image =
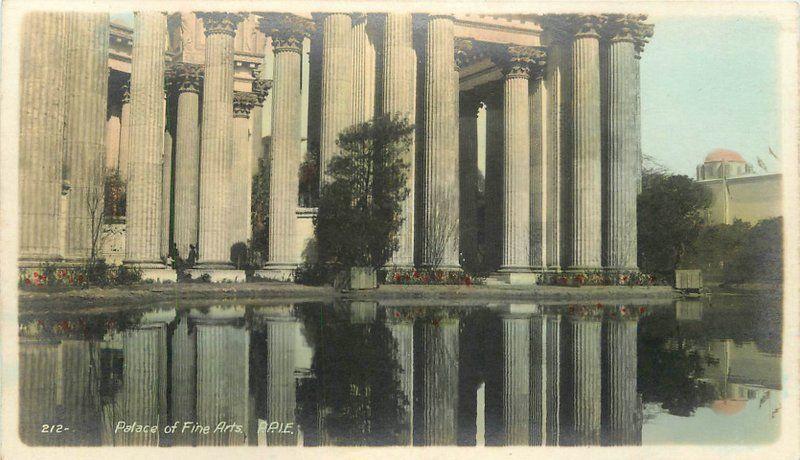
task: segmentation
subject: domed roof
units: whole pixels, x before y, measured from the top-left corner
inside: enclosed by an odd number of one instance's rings
[[[734,151],[725,149],[715,149],[709,152],[704,161],[705,163],[714,162],[720,162],[724,161],[729,162],[737,162],[746,163],[742,156],[738,153]]]
[[[721,415],[734,415],[742,411],[746,406],[747,402],[746,400],[724,399],[720,399],[722,400],[717,400],[712,403],[711,408],[714,413]]]

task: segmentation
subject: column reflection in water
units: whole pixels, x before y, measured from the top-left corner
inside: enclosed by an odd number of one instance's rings
[[[172,345],[171,368],[171,409],[173,422],[179,422],[180,427],[173,436],[173,445],[193,445],[195,437],[191,432],[183,432],[182,428],[184,421],[196,421],[196,376],[197,372],[196,353],[196,331],[189,325],[189,312],[183,312],[179,315],[171,340]]]
[[[416,363],[415,401],[418,405],[414,410],[415,418],[414,445],[456,445],[457,410],[458,404],[459,346],[459,320],[457,316],[444,312],[432,312],[424,318],[419,319],[415,325],[415,336],[418,338],[415,345]]]
[[[602,310],[591,305],[588,306],[569,306],[570,312],[565,326],[564,337],[565,344],[564,351],[565,362],[562,368],[564,393],[563,400],[563,442],[568,445],[597,445],[600,441],[601,409],[601,322]]]
[[[638,320],[633,307],[620,306],[611,309],[603,324],[603,395],[602,440],[604,445],[626,445],[641,444],[641,417],[637,394],[637,342]]]
[[[502,443],[506,445],[528,445],[530,440],[531,364],[531,316],[538,308],[534,305],[513,304],[503,307],[500,313],[502,328],[503,361],[502,384],[503,437]]]
[[[560,377],[561,363],[561,315],[557,308],[541,307],[540,313],[533,316],[531,322],[531,445],[559,445],[560,437],[561,381]]]
[[[167,420],[167,324],[174,319],[174,310],[160,310],[146,313],[137,326],[131,328],[122,332],[123,354],[123,370],[119,409],[122,414],[118,417],[113,417],[112,421],[115,425],[120,421],[152,426],[162,424]],[[152,446],[159,446],[160,436],[157,429],[157,433],[116,432],[113,437],[115,445]]]
[[[243,445],[250,441],[248,434],[250,423],[249,373],[249,331],[244,323],[244,307],[212,307],[206,314],[194,310],[191,316],[196,328],[197,384],[197,424],[211,426],[210,433],[197,435],[197,444],[202,445]]]
[[[405,400],[402,406],[403,411],[400,422],[401,428],[398,438],[398,444],[405,445],[411,444],[413,439],[413,420],[414,414],[413,410],[414,392],[414,324],[407,308],[392,308],[386,307],[385,312],[385,326],[388,330],[392,341],[392,357],[397,363],[395,380],[399,382],[400,390]]]
[[[293,315],[293,308],[290,306],[260,307],[253,312],[259,331],[263,336],[265,354],[251,359],[263,361],[263,370],[260,376],[263,381],[254,383],[262,394],[264,398],[263,409],[263,420],[266,425],[261,427],[265,441],[267,446],[294,446],[298,444],[298,429],[295,416],[296,402],[295,360],[297,337],[299,330],[299,324]],[[289,422],[293,424],[292,429],[284,429]],[[274,423],[280,424],[276,430]]]
[[[61,444],[60,436],[42,433],[42,424],[57,422],[58,390],[58,376],[61,363],[60,342],[56,340],[36,339],[22,339],[19,344],[19,376],[20,382],[19,389],[19,432],[21,440],[28,445],[37,446],[57,445]]]

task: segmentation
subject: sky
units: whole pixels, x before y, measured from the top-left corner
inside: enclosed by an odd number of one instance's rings
[[[770,172],[779,171],[780,163],[768,154],[768,146],[780,157],[780,106],[778,96],[778,45],[779,24],[768,19],[758,18],[654,18],[655,31],[650,43],[645,47],[641,63],[642,151],[672,172],[694,176],[696,167],[708,152],[716,148],[725,148],[738,152],[758,170],[756,157],[761,157]]]

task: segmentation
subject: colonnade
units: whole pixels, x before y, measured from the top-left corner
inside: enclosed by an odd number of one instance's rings
[[[418,124],[413,147],[407,154],[409,195],[403,206],[399,246],[389,264],[396,267],[425,266],[452,269],[479,263],[502,274],[554,270],[636,270],[636,191],[640,172],[638,58],[653,28],[636,15],[549,15],[536,18],[542,27],[539,46],[491,43],[458,37],[457,17],[447,15],[324,13],[308,17],[275,13],[257,13],[260,31],[270,38],[275,67],[271,80],[254,80],[251,92],[233,92],[233,40],[246,13],[195,13],[202,21],[206,37],[204,65],[170,61],[164,50],[168,21],[163,13],[135,13],[135,17],[129,104],[122,105],[119,159],[128,184],[126,262],[148,270],[162,268],[172,241],[183,258],[195,247],[201,272],[229,273],[234,267],[231,248],[251,238],[250,214],[254,142],[260,141],[261,107],[268,91],[272,91],[269,196],[269,240],[266,275],[286,279],[302,261],[297,223],[298,171],[302,152],[301,125],[302,40],[321,37],[321,66],[312,78],[320,78],[320,184],[326,183],[326,166],[337,153],[336,138],[343,129],[379,113],[400,114]],[[40,73],[22,73],[22,185],[46,189],[46,198],[34,199],[22,193],[22,261],[79,259],[92,250],[91,221],[86,199],[100,171],[105,129],[106,78],[83,78],[87,68],[94,75],[106,75],[108,15],[31,14],[26,20],[68,41],[46,40],[50,56],[35,49],[24,55]],[[486,209],[482,258],[478,254],[476,110],[487,106]],[[487,56],[500,71],[499,80],[463,92],[459,87],[464,67]],[[169,137],[165,142],[165,89],[176,95],[174,170]],[[53,120],[25,107],[45,107],[65,123],[48,125]],[[59,56],[66,65],[56,65],[50,55]],[[50,217],[67,215],[58,225]],[[53,149],[64,152],[51,162]]]

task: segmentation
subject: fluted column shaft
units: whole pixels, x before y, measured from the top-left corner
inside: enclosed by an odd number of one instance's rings
[[[197,246],[198,240],[198,222],[200,158],[199,92],[202,81],[199,67],[183,64],[176,73],[178,89],[175,161],[175,178],[174,239],[179,253],[185,260],[188,256],[191,245]]]
[[[352,41],[353,37],[351,16],[346,13],[329,13],[322,18],[322,36],[323,44],[322,67],[322,91],[320,157],[321,184],[327,181],[327,168],[331,160],[339,151],[336,141],[341,131],[350,126],[353,118],[353,64],[352,60],[353,50]]]
[[[123,88],[122,103],[120,111],[120,125],[119,148],[119,153],[118,168],[120,176],[126,183],[129,179],[128,173],[129,168],[131,144],[130,129],[130,94],[129,85]]]
[[[371,120],[375,114],[376,68],[376,41],[374,20],[365,15],[359,15],[352,19],[352,46],[353,68],[352,72],[353,82],[353,101],[352,124],[362,123]]]
[[[165,129],[163,139],[162,173],[161,202],[161,232],[160,255],[162,259],[166,259],[169,255],[170,250],[171,228],[170,224],[172,212],[171,206],[172,196],[172,179],[173,173],[172,169],[173,157],[173,140],[172,135],[169,131]]]
[[[578,270],[600,268],[602,235],[601,214],[601,137],[599,34],[590,27],[576,34],[572,46],[572,155],[572,183],[571,250],[569,255],[568,268]]]
[[[425,118],[425,139],[423,197],[423,225],[424,235],[421,265],[451,269],[459,268],[458,213],[458,152],[455,145],[457,116],[455,111],[457,95],[453,90],[454,53],[453,22],[450,16],[430,16],[426,40],[426,61],[424,78]]]
[[[20,260],[53,260],[59,258],[59,220],[61,197],[65,106],[66,16],[62,13],[29,12],[23,17],[21,49],[19,174],[20,210]]]
[[[619,320],[611,319],[604,323],[603,340],[603,383],[604,394],[602,399],[603,403],[603,445],[632,445],[641,439],[637,431],[642,428],[636,421],[638,417],[637,378],[637,336],[638,324],[635,317],[630,317]]]
[[[545,119],[545,125],[543,129],[543,135],[546,139],[543,144],[546,168],[543,174],[546,180],[545,191],[546,198],[543,203],[546,210],[545,215],[545,229],[544,242],[546,253],[542,263],[550,270],[560,269],[562,262],[562,206],[564,182],[562,178],[563,146],[567,142],[563,127],[565,112],[563,108],[565,101],[563,88],[565,84],[563,73],[564,67],[568,65],[565,58],[564,46],[563,42],[553,42],[548,48],[548,55],[545,71],[544,82],[546,111],[543,115]]]
[[[574,445],[596,445],[600,443],[601,401],[601,324],[599,318],[577,318],[570,318],[567,324],[568,329],[568,342],[566,346],[568,373],[567,385],[569,385],[566,398],[563,402],[567,407],[566,435],[569,442]]]
[[[143,425],[153,425],[167,419],[166,396],[166,324],[156,324],[128,330],[123,332],[123,364],[122,407],[123,415],[119,420],[136,421]],[[115,433],[115,445],[154,446],[159,445],[160,433]]]
[[[105,153],[105,117],[107,109],[109,15],[104,13],[68,13],[67,18],[67,39],[66,113],[65,117],[63,178],[69,185],[68,205],[64,254],[65,259],[77,261],[89,258],[92,247],[92,228],[97,226],[103,210],[103,160]]]
[[[531,342],[530,319],[526,317],[519,317],[511,316],[502,318],[503,361],[503,381],[502,404],[504,419],[504,445],[528,445],[530,440],[530,412]]]
[[[543,79],[538,77],[531,79],[529,87],[530,145],[530,207],[531,217],[530,240],[530,249],[531,265],[534,270],[541,271],[547,268],[546,262],[548,249],[546,238],[548,224],[547,220],[548,180],[547,171],[550,166],[548,162],[547,149],[548,136],[546,122],[547,98],[546,89]]]
[[[200,162],[199,251],[201,265],[211,268],[225,268],[230,266],[230,236],[228,180],[232,171],[233,103],[233,72],[234,36],[239,22],[244,18],[240,15],[224,13],[197,13],[204,21],[206,39],[205,50],[205,72],[203,88],[203,106],[201,132],[202,153]]]
[[[504,134],[503,215],[503,234],[502,271],[525,271],[530,270],[530,117],[528,96],[529,92],[529,69],[518,66],[509,70],[505,78],[504,87]]]
[[[269,233],[268,266],[293,269],[300,261],[295,249],[297,235],[295,214],[298,200],[298,171],[301,154],[300,132],[301,98],[300,84],[301,64],[301,41],[277,41],[273,36],[273,44],[275,56],[274,65],[271,151],[269,209]]]
[[[266,420],[270,422],[275,421],[281,423],[293,422],[295,418],[296,398],[296,387],[294,374],[295,364],[295,343],[299,324],[288,317],[266,320],[265,325],[266,344],[267,354],[266,360],[267,366],[266,397]],[[273,445],[292,446],[297,445],[297,430],[295,429],[293,434],[271,432],[266,434],[266,445]]]
[[[126,200],[126,263],[155,267],[160,266],[160,254],[162,234],[162,202],[165,118],[164,109],[164,69],[166,30],[166,15],[160,12],[135,12],[134,41],[132,55],[131,90],[131,120],[130,125],[131,147]]]
[[[605,165],[605,175],[607,182],[604,192],[603,266],[612,269],[637,269],[637,222],[636,214],[638,179],[638,149],[636,111],[637,102],[635,45],[632,38],[615,37],[610,40],[607,48],[606,83],[607,104],[605,121],[607,129],[607,137]]]
[[[460,230],[459,242],[465,268],[475,270],[478,262],[478,226],[477,203],[478,166],[477,119],[480,102],[475,98],[462,97],[459,108],[460,115],[459,126],[459,149],[460,153],[459,164]]]
[[[410,13],[388,13],[385,18],[383,42],[382,71],[383,78],[382,87],[381,107],[384,114],[398,114],[408,118],[409,123],[415,123],[416,111],[416,80],[417,68],[416,55],[413,45],[412,17]],[[415,143],[413,142],[402,158],[408,166],[406,182],[409,192],[402,204],[402,214],[403,220],[398,235],[398,248],[391,258],[390,265],[410,267],[414,264],[415,178]]]

